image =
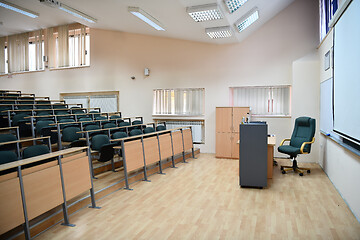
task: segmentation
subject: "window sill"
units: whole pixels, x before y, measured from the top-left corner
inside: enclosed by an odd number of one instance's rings
[[[166,115],[158,115],[154,114],[153,116],[152,114],[153,119],[189,119],[196,120],[194,119],[200,120],[204,120],[204,115],[170,115],[172,114]]]
[[[12,75],[16,75],[29,73],[44,72],[45,70],[43,69],[41,70],[28,71],[16,72],[10,73],[0,74],[0,77],[7,76],[9,77],[7,78],[11,78]]]
[[[291,118],[291,115],[258,115],[252,114],[251,117],[258,118]]]
[[[83,66],[75,66],[63,67],[53,68],[49,68],[50,72],[51,71],[61,70],[72,69],[87,68],[91,66],[89,65],[85,65]]]

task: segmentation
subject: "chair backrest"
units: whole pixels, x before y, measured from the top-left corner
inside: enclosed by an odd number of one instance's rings
[[[139,129],[134,129],[130,131],[129,135],[131,136],[142,135],[143,134],[141,130]]]
[[[109,128],[113,128],[117,127],[117,125],[113,123],[107,123],[105,124],[104,124],[103,128],[105,129]]]
[[[30,119],[25,119],[25,117],[29,117],[30,115],[22,113],[20,113],[15,115],[14,115],[12,119],[13,126],[17,126],[19,125],[19,121],[25,121],[23,120],[30,121]]]
[[[114,115],[110,116],[110,119],[115,119],[122,118],[118,115]]]
[[[144,123],[140,120],[134,120],[132,123],[132,125],[136,125]]]
[[[12,162],[17,160],[17,158],[16,154],[12,151],[0,151],[0,164],[3,164]]]
[[[100,134],[93,136],[91,140],[91,149],[99,151],[102,146],[106,144],[109,144],[110,142],[109,137],[107,135],[103,134]]]
[[[97,130],[101,128],[97,125],[95,124],[88,124],[90,125],[86,125],[84,128],[85,131],[93,130]]]
[[[118,139],[128,137],[127,133],[125,132],[116,132],[112,135],[112,139]]]
[[[166,127],[164,125],[160,125],[156,127],[156,131],[162,131],[166,130]]]
[[[81,122],[88,121],[92,121],[92,119],[87,117],[81,117],[83,118],[79,118],[78,121]]]
[[[44,127],[48,127],[49,125],[54,123],[54,121],[50,120],[41,121],[41,120],[37,122],[36,125],[36,133],[39,134],[41,133],[41,131]]]
[[[130,126],[130,123],[128,122],[120,122],[119,125],[120,127],[129,126]]]
[[[28,158],[29,158],[40,155],[46,154],[50,152],[48,147],[45,145],[32,145],[34,146],[27,147],[23,152],[23,159]]]
[[[311,142],[315,134],[315,127],[316,123],[315,119],[308,117],[300,117],[295,120],[295,124],[293,132],[291,138],[290,142],[290,146],[297,147],[295,148],[300,148],[303,142]],[[305,146],[304,151],[310,153],[311,148],[311,144],[309,144]]]
[[[12,134],[0,134],[0,143],[5,142],[15,141],[18,140],[16,136]],[[16,144],[10,144],[6,145],[0,146],[0,151],[7,150],[12,150],[16,149]]]
[[[95,119],[98,120],[106,120],[108,119],[104,116],[95,116]]]
[[[80,132],[80,128],[79,127],[75,127],[71,126],[63,129],[62,134],[62,140],[66,142],[72,142],[78,140],[81,136],[81,134],[76,132]]]
[[[146,127],[144,130],[145,135],[146,133],[150,133],[155,132],[154,128],[152,127]]]

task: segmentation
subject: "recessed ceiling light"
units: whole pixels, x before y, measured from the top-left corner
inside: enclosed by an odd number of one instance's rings
[[[187,8],[187,13],[197,22],[207,21],[212,20],[222,19],[223,17],[220,9],[218,5],[216,4],[205,4],[207,5],[202,5],[190,7]]]
[[[254,8],[237,21],[235,23],[236,28],[241,32],[244,30],[256,21],[259,17],[259,12],[257,8]]]
[[[222,27],[206,28],[205,31],[209,37],[213,39],[224,38],[230,37],[232,36],[232,32],[230,26],[224,26]]]
[[[36,18],[40,15],[39,14],[29,10],[21,7],[14,4],[9,3],[5,1],[0,0],[0,7],[1,7],[17,12],[32,18]]]
[[[165,31],[166,30],[162,27],[160,22],[152,16],[151,15],[147,13],[143,10],[138,7],[129,7],[128,10],[131,13],[157,30]]]
[[[228,8],[230,13],[233,13],[234,12],[247,2],[249,0],[224,0],[225,3]]]

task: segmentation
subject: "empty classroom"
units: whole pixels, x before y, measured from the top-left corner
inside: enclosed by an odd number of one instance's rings
[[[357,71],[360,61],[360,0],[151,0],[122,1],[68,0],[0,0],[0,138],[0,239],[360,239],[360,145],[360,129],[357,124],[360,114],[358,95],[360,83]]]

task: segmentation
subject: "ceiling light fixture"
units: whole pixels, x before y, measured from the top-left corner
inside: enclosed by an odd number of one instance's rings
[[[222,19],[223,17],[220,9],[218,5],[216,3],[214,4],[209,4],[196,6],[188,7],[186,10],[188,14],[192,17],[194,21],[199,22]]]
[[[235,23],[236,28],[241,32],[244,30],[256,21],[259,17],[259,12],[257,8],[255,7],[241,18],[237,21]]]
[[[224,0],[225,3],[228,8],[230,13],[233,13],[234,12],[247,2],[249,0]]]
[[[154,28],[157,30],[165,31],[166,30],[162,27],[160,22],[152,16],[151,15],[147,13],[143,10],[138,7],[129,7],[128,10],[131,13]]]
[[[220,27],[206,28],[205,31],[209,37],[213,39],[224,38],[230,37],[232,36],[232,32],[230,26],[222,26],[224,27]]]
[[[80,18],[87,21],[91,23],[96,23],[97,21],[96,19],[75,9],[64,4],[61,4],[59,8],[59,9],[71,14],[76,17]]]
[[[21,7],[14,4],[9,3],[5,1],[0,0],[0,7],[1,7],[17,12],[32,18],[36,18],[40,15],[39,14],[29,10]]]
[[[97,21],[98,20],[82,12],[67,5],[62,3],[55,0],[40,0],[40,2],[51,7],[58,8],[61,10],[73,15],[74,16],[82,19],[91,23],[96,23]]]

